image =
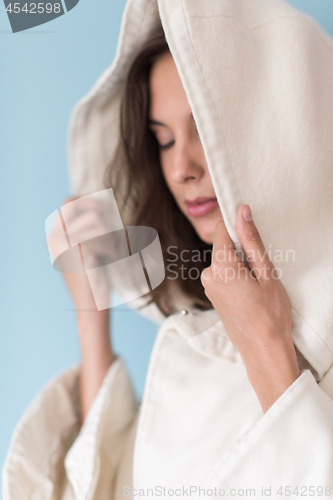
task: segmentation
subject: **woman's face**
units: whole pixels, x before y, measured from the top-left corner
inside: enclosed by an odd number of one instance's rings
[[[217,202],[204,153],[188,101],[172,56],[168,52],[157,60],[153,66],[150,79],[150,94],[151,98],[150,117],[150,127],[160,146],[160,159],[164,178],[178,206],[191,223],[201,239],[207,243],[212,243],[216,224],[222,219],[221,211]]]

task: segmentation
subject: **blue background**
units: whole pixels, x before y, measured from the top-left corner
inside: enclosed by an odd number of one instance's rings
[[[44,224],[46,217],[60,205],[69,192],[66,158],[67,134],[69,117],[75,103],[88,92],[98,77],[113,60],[125,0],[81,0],[73,10],[58,19],[24,32],[12,34],[3,2],[0,6],[0,42],[1,82],[0,86],[1,134],[0,160],[2,189],[0,198],[2,219],[1,230],[0,401],[0,467],[2,467],[14,427],[38,390],[52,377],[79,361],[79,350],[73,306],[60,275],[52,269],[45,243]],[[114,348],[125,359],[133,380],[137,394],[141,397],[150,352],[159,326],[147,320],[123,306],[117,310],[112,310],[112,330]],[[333,36],[333,0],[294,0],[289,3],[311,15]]]

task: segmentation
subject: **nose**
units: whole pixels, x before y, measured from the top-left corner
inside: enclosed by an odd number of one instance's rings
[[[170,178],[177,183],[182,183],[192,181],[192,182],[199,181],[203,176],[205,172],[205,162],[202,147],[202,145],[199,151],[198,144],[191,141],[177,142],[174,147],[174,152],[172,160],[172,168]]]

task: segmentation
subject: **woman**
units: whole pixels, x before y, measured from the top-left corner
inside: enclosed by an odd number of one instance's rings
[[[158,231],[165,259],[171,242],[180,258],[181,250],[213,250],[211,263],[201,259],[198,280],[167,279],[147,296],[152,302],[142,310],[169,316],[160,328],[151,358],[142,405],[139,411],[123,361],[115,357],[108,341],[108,310],[86,314],[77,312],[82,353],[82,377],[76,368],[59,377],[37,399],[16,431],[4,471],[4,500],[35,494],[36,498],[121,498],[125,496],[211,496],[262,497],[331,496],[333,472],[332,307],[332,177],[330,173],[333,153],[329,138],[333,128],[332,71],[332,42],[313,22],[283,2],[270,0],[254,2],[159,2],[159,11],[155,3],[141,0],[127,4],[116,61],[73,115],[71,141],[71,165],[76,195],[81,196],[112,185],[125,223],[155,227]],[[85,275],[66,275],[77,308],[93,304]],[[161,20],[171,53],[159,34]],[[121,122],[115,120],[122,101]],[[206,197],[205,203],[192,202],[197,198]],[[184,314],[175,313],[186,303]],[[115,156],[105,175],[105,165]],[[159,210],[148,210],[159,202]],[[141,117],[143,128],[136,127]]]

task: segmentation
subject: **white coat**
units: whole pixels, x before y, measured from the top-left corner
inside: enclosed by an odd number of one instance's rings
[[[196,122],[225,224],[237,250],[241,247],[235,228],[236,213],[241,204],[248,203],[267,250],[271,251],[292,304],[292,332],[301,374],[264,415],[248,379],[243,361],[231,342],[215,310],[206,311],[192,310],[184,298],[178,297],[180,311],[185,307],[189,312],[175,314],[163,320],[152,353],[142,403],[138,405],[124,362],[118,358],[111,366],[83,425],[79,431],[79,367],[74,367],[54,379],[40,392],[15,429],[3,472],[3,500],[76,500],[173,497],[252,498],[333,498],[333,231],[333,42],[314,21],[280,0],[129,0],[124,14],[118,49],[114,63],[102,76],[87,97],[80,102],[72,115],[69,153],[73,190],[77,196],[103,189],[103,169],[117,145],[118,124],[117,119],[122,86],[133,57],[147,38],[162,24]],[[162,320],[156,308],[150,306],[143,310],[147,316]],[[294,258],[285,258],[290,249]]]

